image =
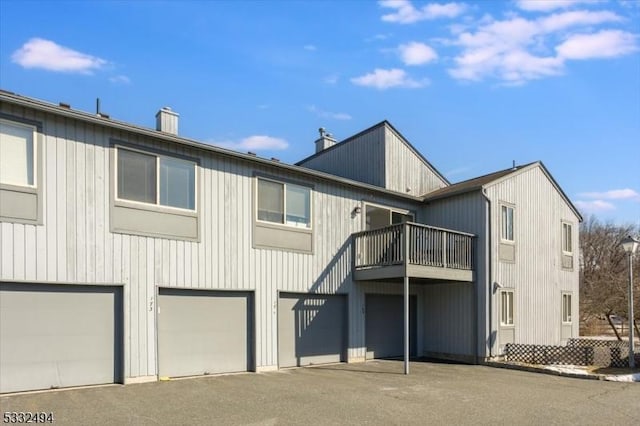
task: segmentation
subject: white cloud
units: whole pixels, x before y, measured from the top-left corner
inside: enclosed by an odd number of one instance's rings
[[[126,85],[131,84],[131,82],[130,78],[124,75],[117,75],[109,78],[109,81],[114,84]]]
[[[327,76],[323,79],[324,83],[329,84],[335,84],[338,82],[339,78],[340,77],[336,74],[332,74]]]
[[[638,36],[630,33],[618,30],[604,30],[597,33],[591,34],[579,34],[571,36],[556,48],[556,50],[559,56],[567,59],[585,59],[606,58],[622,56],[638,50],[638,46],[636,42]]]
[[[407,24],[425,20],[431,20],[441,18],[453,18],[462,14],[466,9],[466,5],[461,3],[448,3],[444,4],[432,3],[426,5],[418,9],[408,0],[383,0],[378,3],[381,7],[396,10],[392,13],[386,14],[381,17],[383,21],[403,24]]]
[[[434,3],[429,4],[423,7],[423,12],[427,19],[432,19],[444,17],[449,18],[454,18],[462,14],[466,10],[466,6],[461,3],[455,3],[451,2],[451,3],[442,4]]]
[[[557,13],[540,18],[535,21],[542,34],[550,33],[578,26],[591,25],[614,22],[619,22],[623,19],[618,15],[609,11],[599,11],[595,12],[589,11],[569,11],[567,12]]]
[[[38,68],[51,71],[75,73],[90,74],[95,70],[101,69],[108,64],[106,60],[90,55],[59,45],[52,41],[39,38],[32,38],[12,54],[12,61],[25,68]]]
[[[239,141],[235,141],[211,142],[215,145],[225,148],[236,150],[249,150],[253,151],[270,150],[284,150],[288,148],[288,142],[284,139],[263,135],[253,135],[255,136],[250,136]]]
[[[568,11],[543,16],[536,19],[527,19],[515,16],[502,20],[495,20],[490,17],[483,19],[475,31],[467,31],[457,34],[453,44],[459,46],[462,50],[454,59],[454,67],[447,70],[454,79],[478,81],[488,78],[497,78],[510,85],[518,85],[530,80],[563,74],[567,59],[579,59],[580,53],[586,58],[595,56],[597,49],[603,49],[598,57],[623,55],[635,50],[635,36],[621,31],[602,31],[596,35],[574,39],[575,35],[571,36],[555,50],[549,46],[562,32],[577,28],[589,28],[594,25],[622,21],[621,17],[609,11]]]
[[[326,111],[318,108],[314,105],[307,106],[307,110],[315,114],[319,117],[322,118],[338,120],[348,120],[352,119],[352,116],[346,113],[338,113]]]
[[[584,3],[595,3],[595,0],[519,0],[515,2],[519,8],[523,10],[529,11],[546,12],[558,9],[563,9],[568,8],[577,4]]]
[[[366,42],[376,41],[380,41],[385,40],[391,37],[392,35],[391,33],[387,33],[383,34],[381,33],[365,39]]]
[[[435,50],[429,46],[425,44],[417,42],[412,42],[400,45],[398,48],[402,61],[407,65],[421,65],[436,60],[438,56]]]
[[[576,207],[582,212],[587,212],[591,213],[615,210],[615,206],[611,203],[601,200],[596,200],[592,201],[575,201]]]
[[[308,45],[303,46],[304,50],[311,51],[315,51],[317,50],[316,46],[311,44],[306,44]]]
[[[376,69],[372,72],[361,76],[352,78],[351,82],[357,85],[369,87],[373,87],[380,90],[396,87],[403,88],[418,88],[426,86],[428,84],[427,80],[418,81],[410,78],[404,70],[395,68],[393,69]]]
[[[592,199],[609,200],[631,200],[640,201],[640,193],[634,190],[629,188],[624,189],[616,189],[603,192],[588,192],[579,194],[580,198],[581,197]]]

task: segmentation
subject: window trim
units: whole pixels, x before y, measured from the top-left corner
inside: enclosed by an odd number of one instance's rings
[[[563,255],[572,256],[573,254],[573,223],[563,220],[561,223],[561,249]],[[565,242],[567,242],[565,234],[565,226],[570,230],[569,235],[569,240],[570,249],[569,251],[565,250]]]
[[[499,318],[500,326],[504,328],[509,327],[515,327],[515,291],[511,287],[506,289],[500,289],[500,311],[499,313],[500,319]],[[503,317],[504,309],[503,295],[511,295],[506,298],[510,299],[510,312],[507,311],[507,321],[509,317],[508,313],[510,313],[511,322],[503,321],[506,319]],[[509,305],[506,306],[509,308]]]
[[[367,206],[371,206],[387,210],[389,210],[391,216],[394,213],[399,213],[405,215],[411,215],[413,223],[416,219],[416,215],[414,211],[398,207],[381,204],[364,200],[362,202],[362,230],[365,230],[367,225],[366,220],[366,216]]]
[[[274,178],[261,175],[255,175],[256,181],[255,189],[256,193],[254,213],[254,219],[256,223],[277,227],[284,227],[287,229],[303,231],[313,231],[313,219],[314,215],[313,206],[313,193],[314,189],[312,186],[286,180],[281,180]],[[267,181],[283,185],[283,223],[281,223],[259,219],[259,199],[260,195],[259,191],[259,180]],[[287,215],[286,207],[287,205],[287,193],[286,186],[288,185],[292,185],[305,188],[309,190],[309,226],[299,226],[288,224],[286,219]]]
[[[500,208],[499,212],[500,234],[500,241],[505,244],[515,244],[516,242],[515,210],[516,212],[515,205],[509,203],[503,202],[499,203]],[[513,239],[509,240],[503,234],[505,230],[503,220],[503,209],[510,209],[513,211],[512,215],[511,226],[511,230]]]
[[[563,325],[571,325],[573,322],[573,313],[572,296],[572,292],[561,292],[561,320]],[[568,312],[564,310],[567,306],[569,307]],[[568,306],[565,302],[567,298],[569,302]]]
[[[142,208],[164,211],[169,213],[173,212],[183,214],[197,215],[199,206],[199,201],[198,170],[199,162],[195,159],[179,155],[174,155],[171,153],[160,152],[156,150],[133,147],[127,144],[117,142],[112,145],[114,149],[114,194],[114,201],[119,204],[131,205]],[[118,190],[118,153],[120,149],[147,155],[151,155],[156,157],[156,204],[122,198],[119,197]],[[194,167],[194,209],[188,209],[160,204],[160,162],[161,158],[165,158],[192,163]]]
[[[33,176],[33,184],[21,184],[4,182],[0,182],[1,185],[14,188],[37,190],[39,186],[38,184],[39,180],[38,165],[39,158],[38,153],[39,149],[38,126],[34,124],[21,121],[13,120],[0,115],[0,123],[5,123],[6,125],[18,127],[23,127],[31,130],[32,136],[32,144],[33,142],[32,151],[33,155],[31,161]]]

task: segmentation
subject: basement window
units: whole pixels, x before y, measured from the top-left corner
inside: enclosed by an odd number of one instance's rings
[[[500,322],[502,326],[514,326],[514,290],[501,290],[501,311]]]
[[[562,322],[566,324],[572,323],[572,295],[569,293],[562,293]]]

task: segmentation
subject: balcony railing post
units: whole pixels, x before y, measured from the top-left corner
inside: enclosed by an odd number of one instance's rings
[[[409,228],[409,224],[406,222],[403,223],[402,232],[403,240],[401,258],[400,260],[404,263],[405,274],[407,270],[407,266],[409,262],[410,243]]]
[[[447,236],[448,236],[446,231],[442,231],[442,248],[443,252],[442,253],[442,257],[443,267],[447,269]]]

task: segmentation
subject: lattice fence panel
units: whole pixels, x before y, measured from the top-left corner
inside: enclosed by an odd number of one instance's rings
[[[594,352],[592,347],[581,347],[534,345],[515,344],[506,344],[506,361],[522,362],[532,364],[556,364],[579,365],[593,365]]]
[[[594,350],[594,365],[605,367],[627,367],[629,364],[629,353],[628,342],[616,340],[602,340],[592,339],[570,338],[567,343],[568,346],[579,347],[592,347]],[[635,348],[636,365],[640,359],[640,348]]]
[[[599,347],[603,347],[607,348],[611,347],[624,348],[628,348],[628,342],[621,341],[617,340],[600,340],[594,339],[574,338],[570,338],[567,342],[567,346],[578,346]]]
[[[554,364],[575,365],[607,367],[628,367],[628,347],[622,342],[616,341],[591,341],[587,339],[572,339],[568,346],[553,346],[518,344],[506,344],[506,360],[510,361],[544,365]],[[635,353],[636,360],[640,362],[640,353]],[[596,344],[588,344],[592,342]]]

